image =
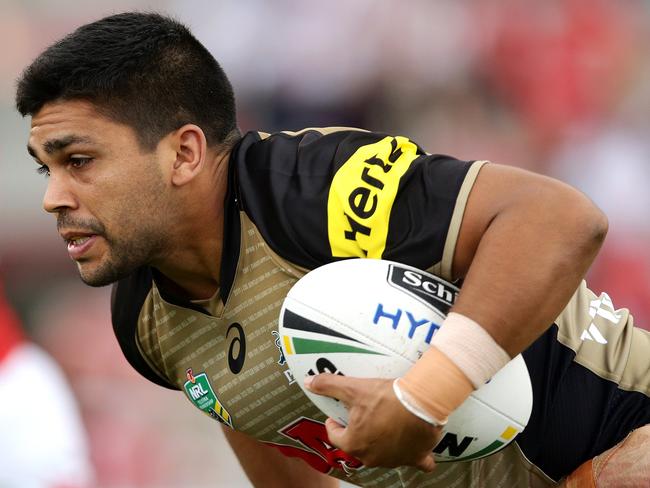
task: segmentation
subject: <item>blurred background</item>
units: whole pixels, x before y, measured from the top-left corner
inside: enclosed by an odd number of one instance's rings
[[[332,125],[356,126],[410,137],[430,152],[450,154],[463,159],[487,159],[551,175],[584,190],[610,218],[609,237],[588,278],[592,290],[608,292],[616,306],[630,308],[639,326],[650,327],[650,50],[650,3],[645,1],[570,0],[481,2],[452,0],[370,1],[247,0],[243,1],[113,0],[110,6],[98,1],[0,0],[0,279],[30,338],[57,359],[76,397],[85,429],[97,487],[170,487],[247,486],[236,461],[222,439],[218,425],[187,404],[183,396],[154,386],[130,371],[111,332],[108,290],[83,287],[55,229],[55,221],[39,207],[46,183],[25,151],[29,125],[13,109],[14,83],[21,71],[43,48],[80,25],[112,13],[133,9],[164,11],[186,23],[222,64],[235,87],[240,128],[270,131]]]

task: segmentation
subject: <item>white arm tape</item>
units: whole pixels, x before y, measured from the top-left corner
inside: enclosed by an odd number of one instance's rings
[[[468,378],[475,388],[479,388],[510,361],[510,357],[500,345],[478,323],[467,317],[458,313],[450,312],[440,328],[431,340],[431,345],[437,348],[453,361]]]

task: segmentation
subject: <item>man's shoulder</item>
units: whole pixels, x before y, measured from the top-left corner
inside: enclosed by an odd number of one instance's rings
[[[272,136],[288,138],[318,135],[323,136],[334,134],[341,136],[351,132],[358,133],[372,134],[372,132],[366,129],[346,126],[331,126],[327,127],[311,127],[305,128],[295,131],[286,130],[269,133],[262,131],[257,131],[254,133],[258,134],[261,140],[267,139]]]
[[[334,135],[345,136],[351,133],[359,135],[365,134],[370,135],[377,133],[361,128],[346,126],[329,126],[327,127],[309,127],[297,130],[284,130],[269,132],[261,130],[253,130],[248,132],[243,136],[242,140],[261,141],[265,141],[269,142],[276,139],[303,138],[305,137],[310,138]]]
[[[264,209],[275,208],[266,204],[278,197],[286,200],[289,194],[301,199],[318,199],[329,193],[330,186],[337,181],[335,177],[342,169],[357,168],[368,173],[364,178],[376,185],[382,185],[377,180],[379,176],[388,175],[397,180],[404,173],[392,169],[399,158],[405,171],[412,161],[426,155],[423,149],[406,137],[396,136],[349,127],[313,127],[295,131],[282,131],[271,133],[256,131],[246,133],[233,151],[231,158],[231,167],[236,175],[235,179],[246,211],[256,204],[253,200],[264,201]],[[409,157],[403,157],[407,151]]]
[[[471,184],[463,186],[472,163],[439,154],[429,154],[407,137],[346,127],[329,127],[272,133],[249,132],[242,138],[231,159],[232,179],[238,195],[238,204],[254,224],[273,251],[303,268],[310,269],[339,258],[367,257],[391,259],[404,262],[426,269],[439,262],[455,208],[464,206],[464,195],[471,188]]]
[[[352,127],[311,127],[296,131],[280,131],[271,133],[262,131],[251,131],[245,134],[234,152],[234,162],[238,167],[252,171],[262,168],[282,172],[286,172],[298,169],[303,173],[313,168],[316,162],[321,169],[324,161],[334,162],[347,160],[360,146],[371,144],[389,136],[385,134]]]

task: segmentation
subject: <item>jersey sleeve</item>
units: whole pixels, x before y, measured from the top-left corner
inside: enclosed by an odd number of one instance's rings
[[[428,154],[408,138],[352,129],[339,128],[335,129],[307,129],[297,133],[286,132],[271,134],[250,133],[246,135],[238,152],[235,166],[243,207],[274,252],[300,266],[310,269],[334,260],[353,257],[395,260],[424,269],[438,267],[438,274],[451,280],[451,260],[467,197],[482,162],[461,161],[445,155]]]

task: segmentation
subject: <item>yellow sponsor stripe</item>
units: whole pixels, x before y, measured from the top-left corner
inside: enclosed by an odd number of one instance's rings
[[[503,433],[501,435],[502,438],[506,440],[510,440],[512,437],[518,433],[518,430],[511,426],[509,426],[509,427],[505,429]]]
[[[291,340],[289,336],[283,336],[283,341],[286,353],[289,355],[295,354],[292,347]]]
[[[332,256],[343,257],[381,258],[385,249],[391,212],[397,193],[400,180],[412,163],[419,156],[417,146],[405,137],[386,137],[380,141],[360,147],[339,169],[332,180],[328,196],[328,235]]]

